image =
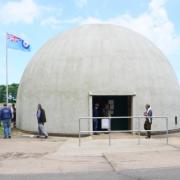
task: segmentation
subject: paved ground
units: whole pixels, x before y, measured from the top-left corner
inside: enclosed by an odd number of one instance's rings
[[[167,146],[165,136],[153,136],[150,140],[141,135],[140,145],[138,145],[138,140],[136,135],[133,136],[129,134],[117,134],[112,136],[111,146],[109,147],[108,134],[106,134],[90,137],[82,138],[80,148],[78,145],[78,138],[54,137],[50,137],[47,139],[38,139],[33,135],[15,132],[12,139],[3,139],[0,136],[0,179],[25,179],[24,173],[27,180],[34,179],[32,180],[40,179],[44,177],[55,180],[59,178],[69,180],[77,176],[77,179],[121,179],[127,180],[136,179],[179,179],[180,175],[179,171],[180,165],[180,134],[171,134],[169,138],[169,143]]]
[[[5,180],[41,180],[39,179],[48,180],[76,180],[74,179],[81,180],[130,180],[179,180],[180,174],[179,168],[169,168],[161,169],[163,168],[160,168],[156,169],[149,169],[129,171],[111,172],[105,172],[103,171],[99,172],[71,173],[60,173],[40,174],[28,174],[4,175],[0,175],[0,179]]]

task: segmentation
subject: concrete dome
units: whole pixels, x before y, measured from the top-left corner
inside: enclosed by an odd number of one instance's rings
[[[115,25],[96,24],[94,25],[84,25],[78,28],[70,30],[60,34],[47,42],[34,56],[26,68],[21,80],[18,92],[17,105],[17,126],[21,129],[31,131],[36,131],[37,127],[36,116],[37,103],[41,103],[46,112],[47,120],[46,126],[49,133],[72,134],[78,134],[78,118],[82,116],[92,116],[92,107],[96,97],[103,97],[107,96],[111,99],[115,96],[119,97],[126,96],[131,97],[131,111],[129,115],[135,116],[143,114],[145,104],[150,102],[155,116],[168,116],[170,121],[168,126],[172,129],[176,128],[174,117],[176,116],[180,117],[180,90],[178,82],[172,68],[163,54],[147,39],[135,32]],[[83,130],[92,130],[92,120],[83,120],[82,127]],[[165,121],[159,120],[153,123],[154,128],[160,128],[164,127]],[[128,129],[133,129],[137,128],[135,120],[132,120]]]

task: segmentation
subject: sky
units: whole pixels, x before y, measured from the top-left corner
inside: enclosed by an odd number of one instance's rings
[[[108,23],[126,27],[135,31],[143,35],[150,40],[162,51],[169,61],[174,70],[179,83],[180,85],[180,13],[179,9],[180,5],[180,0],[0,0],[0,84],[5,84],[6,80],[5,72],[6,66],[6,32],[17,36],[23,39],[31,45],[31,52],[26,52],[10,49],[8,49],[8,78],[9,84],[14,83],[19,83],[27,65],[38,50],[40,48],[50,39],[58,34],[63,32],[69,29],[77,27],[83,24],[98,23]]]

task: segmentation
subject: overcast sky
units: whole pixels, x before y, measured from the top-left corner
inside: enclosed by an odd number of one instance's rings
[[[179,82],[180,82],[180,9],[179,11],[180,4],[180,0],[0,0],[0,84],[5,84],[5,61],[6,57],[5,44],[5,36],[6,32],[13,34],[22,38],[31,44],[32,50],[31,52],[24,52],[10,49],[8,50],[9,70],[9,83],[19,83],[24,70],[26,66],[32,57],[45,42],[57,34],[74,27],[77,27],[82,24],[87,23],[109,23],[127,27],[142,34],[153,42],[165,55],[174,69]]]

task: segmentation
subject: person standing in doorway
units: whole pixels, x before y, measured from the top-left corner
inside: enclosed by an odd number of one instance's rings
[[[0,118],[3,124],[3,126],[4,132],[3,130],[4,135],[4,139],[9,138],[11,138],[11,121],[12,115],[11,110],[8,106],[7,108],[7,104],[4,104],[2,109],[0,111]]]
[[[95,118],[100,116],[99,104],[96,103],[93,109],[93,131],[98,131],[98,126],[99,122],[98,124],[98,118]],[[97,135],[97,132],[93,133],[96,135]]]
[[[152,120],[152,113],[153,115],[151,107],[149,104],[146,104],[145,109],[147,110],[144,112],[144,116],[147,118],[145,118],[144,129],[147,130],[151,130]],[[151,132],[149,131],[147,131],[147,137],[145,138],[150,138],[151,136]]]
[[[46,118],[45,111],[42,107],[41,104],[38,104],[36,116],[37,116],[38,126],[38,133],[37,138],[38,138],[42,135],[46,137],[44,138],[48,138],[48,133],[45,131],[44,124],[46,122]]]

